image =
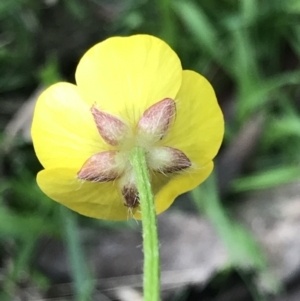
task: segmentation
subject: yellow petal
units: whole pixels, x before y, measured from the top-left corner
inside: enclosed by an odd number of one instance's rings
[[[42,191],[52,199],[81,214],[86,216],[100,219],[117,220],[125,220],[132,217],[133,212],[130,212],[126,206],[125,207],[117,185],[115,182],[99,183],[78,180],[76,176],[77,169],[55,168],[42,170],[37,176],[37,182]]]
[[[168,135],[160,142],[164,145],[178,149],[184,153],[190,160],[195,169],[201,168],[214,158],[221,145],[224,133],[224,122],[222,113],[217,101],[213,88],[205,78],[196,72],[185,70],[183,74],[181,87],[176,97],[177,114],[174,122],[170,129]]]
[[[94,154],[108,149],[108,145],[104,143],[97,130],[97,128],[89,107],[86,103],[82,101],[77,91],[77,86],[66,83],[59,83],[52,86],[42,93],[37,102],[34,114],[31,133],[36,154],[40,161],[44,167],[73,167],[79,170],[87,159]]]
[[[211,173],[213,169],[213,162],[211,161],[200,169],[194,170],[186,170],[171,178],[172,179],[168,179],[163,175],[158,175],[154,178],[152,183],[154,192],[159,188],[160,188],[155,194],[155,199],[156,213],[159,214],[167,210],[174,201],[176,197],[184,193],[193,189],[206,180]],[[141,214],[139,210],[134,214],[134,218],[141,219]]]
[[[80,61],[76,73],[76,81],[83,99],[90,105],[97,103],[100,109],[115,115],[124,117],[129,123],[135,125],[146,109],[155,103],[166,98],[174,98],[178,91],[181,83],[182,71],[181,64],[176,54],[166,43],[159,39],[148,35],[136,35],[128,37],[116,37],[110,38],[96,45],[86,52]]]

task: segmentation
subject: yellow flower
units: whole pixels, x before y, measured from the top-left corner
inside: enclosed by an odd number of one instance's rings
[[[135,35],[130,37],[116,37],[110,38],[96,45],[87,51],[79,62],[75,75],[77,85],[63,82],[51,86],[39,97],[35,110],[32,127],[32,137],[36,154],[45,169],[38,173],[37,182],[42,191],[56,201],[84,215],[102,219],[125,220],[129,217],[141,218],[138,194],[136,190],[134,175],[128,157],[131,149],[137,145],[144,148],[155,197],[156,214],[166,210],[178,195],[194,188],[206,179],[213,169],[213,160],[220,146],[224,129],[223,117],[212,87],[206,79],[197,73],[189,70],[182,70],[180,60],[171,48],[160,39],[147,35]]]

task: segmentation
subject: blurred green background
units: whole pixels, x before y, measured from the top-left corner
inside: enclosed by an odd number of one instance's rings
[[[254,195],[262,190],[272,190],[289,183],[298,183],[300,178],[300,71],[299,66],[300,44],[300,0],[294,0],[235,0],[176,0],[122,0],[0,0],[0,130],[1,148],[0,185],[0,300],[128,300],[123,296],[115,297],[100,287],[95,298],[95,275],[86,260],[85,244],[80,242],[82,229],[91,229],[100,233],[117,233],[123,230],[140,231],[136,222],[113,223],[93,220],[76,215],[47,198],[38,188],[35,181],[36,173],[42,168],[36,158],[30,140],[29,132],[35,93],[54,82],[61,79],[73,82],[76,65],[83,53],[92,45],[110,36],[143,33],[153,34],[167,41],[181,58],[184,69],[192,69],[206,76],[214,87],[226,119],[226,130],[225,139],[216,162],[215,173],[204,185],[175,202],[170,211],[197,215],[199,219],[206,219],[211,223],[229,255],[228,266],[223,266],[200,286],[190,284],[179,286],[165,300],[183,301],[196,300],[277,300],[284,290],[289,291],[291,283],[278,280],[270,269],[264,250],[251,230],[232,218],[231,211],[242,203],[245,196]],[[49,238],[61,242],[66,248],[66,256],[70,263],[67,278],[65,270],[51,274],[35,264],[40,249],[48,249]],[[235,294],[225,298],[232,283],[244,288],[245,292],[240,298]],[[76,285],[66,293],[54,287],[58,284],[70,284],[73,280]],[[256,275],[264,275],[269,284],[268,289],[262,289]],[[299,208],[295,207],[294,215],[300,220]],[[298,256],[298,271],[300,275],[300,260]]]

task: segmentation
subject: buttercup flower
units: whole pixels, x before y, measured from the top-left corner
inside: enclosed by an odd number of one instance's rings
[[[129,217],[140,218],[139,199],[132,167],[129,161],[129,153],[136,145],[145,149],[147,165],[149,170],[157,214],[166,210],[178,195],[194,188],[206,179],[213,169],[213,159],[219,149],[223,135],[223,117],[212,88],[208,81],[196,72],[182,69],[180,61],[174,51],[160,39],[147,35],[136,35],[129,37],[116,37],[110,38],[96,45],[86,52],[80,61],[76,71],[76,85],[64,82],[55,84],[49,88],[39,97],[35,110],[32,127],[32,135],[35,151],[44,168],[37,176],[37,182],[42,191],[56,201],[84,215],[102,219],[125,220]]]

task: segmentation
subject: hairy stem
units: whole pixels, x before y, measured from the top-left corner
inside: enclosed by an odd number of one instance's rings
[[[143,239],[144,261],[144,301],[160,301],[160,273],[159,250],[156,215],[153,195],[144,151],[141,147],[136,147],[131,152],[130,159],[135,175],[137,187],[139,194],[142,217]]]

